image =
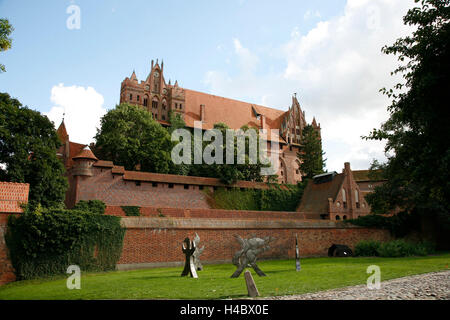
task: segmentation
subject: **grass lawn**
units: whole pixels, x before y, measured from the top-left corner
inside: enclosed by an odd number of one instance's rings
[[[174,268],[166,268],[81,274],[81,290],[69,290],[66,286],[66,276],[52,279],[31,280],[14,282],[0,287],[0,299],[154,299],[210,299],[243,298],[247,296],[247,291],[243,274],[238,278],[229,278],[236,268],[231,263],[220,265],[205,265],[203,271],[198,272],[199,279],[180,277],[182,267]],[[381,281],[411,275],[448,269],[450,258],[450,253],[424,257],[390,258],[369,257],[359,258],[309,258],[301,259],[302,271],[295,272],[295,260],[260,261],[258,264],[268,277],[259,277],[250,269],[261,296],[285,295],[306,293],[366,283],[368,276],[366,270],[369,265],[378,265],[381,270]]]

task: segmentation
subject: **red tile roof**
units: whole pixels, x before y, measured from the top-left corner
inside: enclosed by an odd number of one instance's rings
[[[270,129],[280,129],[286,111],[279,110],[245,102],[187,89],[184,89],[186,102],[185,111],[185,122],[187,127],[194,127],[194,121],[201,121],[200,109],[200,105],[205,105],[205,120],[202,126],[203,129],[212,129],[215,123],[223,122],[232,129],[238,129],[245,125],[252,127],[261,128],[261,121],[256,118],[253,108],[260,114],[265,116],[266,129],[270,132]],[[284,142],[284,140],[280,137],[279,141]]]
[[[328,198],[330,198],[334,201],[336,198],[344,180],[344,174],[338,174],[331,181],[323,183],[315,184],[313,180],[309,181],[305,189],[302,197],[301,202],[296,211],[311,213],[324,214],[328,213]]]
[[[167,174],[152,173],[146,172],[133,171],[129,171],[125,170],[123,178],[125,180],[141,181],[158,182],[179,184],[202,185],[211,186],[234,187],[265,189],[269,188],[268,183],[245,181],[239,181],[233,185],[226,185],[220,182],[220,180],[216,178],[199,177],[191,176],[186,176]]]
[[[114,166],[114,165],[112,161],[100,160],[99,160],[92,165],[98,167],[102,167],[113,168]]]
[[[29,188],[29,184],[27,183],[0,182],[0,212],[7,213],[17,213],[24,212],[20,206],[21,203],[28,203]]]
[[[98,160],[89,147],[86,147],[82,149],[76,156],[72,157],[72,159],[85,159]]]

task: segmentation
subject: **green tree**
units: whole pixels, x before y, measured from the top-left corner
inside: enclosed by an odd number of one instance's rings
[[[14,29],[7,19],[0,19],[0,52],[5,51],[11,48],[12,39],[8,36],[14,31]],[[0,73],[6,71],[4,64],[0,64]]]
[[[385,54],[397,55],[400,65],[392,72],[403,76],[403,82],[388,90],[384,88],[382,92],[393,100],[388,109],[391,117],[378,129],[374,129],[365,139],[386,140],[385,152],[389,155],[387,162],[381,166],[388,181],[376,189],[367,199],[373,208],[385,210],[399,208],[408,214],[421,219],[425,218],[432,221],[439,236],[446,238],[440,242],[449,244],[450,218],[449,212],[450,204],[450,132],[448,124],[448,105],[450,98],[450,0],[422,0],[421,6],[409,10],[403,19],[405,25],[415,26],[415,31],[409,36],[397,39],[395,43],[382,49]]]
[[[35,204],[39,203],[46,207],[61,204],[65,197],[65,192],[67,188],[67,180],[64,176],[64,167],[61,161],[57,158],[56,151],[60,143],[53,125],[47,117],[42,115],[38,112],[25,107],[17,100],[11,98],[7,93],[0,93],[0,181],[20,182],[30,184],[29,202]]]
[[[109,111],[101,118],[101,128],[97,129],[95,150],[102,159],[113,161],[115,164],[124,166],[128,170],[135,170],[136,166],[140,166],[141,171],[164,173],[168,173],[171,165],[171,151],[173,144],[170,138],[168,131],[152,118],[150,113],[138,106],[127,104],[122,104]]]
[[[312,125],[307,125],[303,130],[302,134],[302,138],[303,144],[300,150],[297,154],[297,156],[300,161],[300,170],[307,178],[311,178],[316,175],[324,173],[325,160],[323,158],[324,153],[322,149],[322,145],[319,133],[314,128]]]
[[[179,113],[177,113],[170,111],[169,115],[169,119],[170,125],[167,129],[171,136],[173,132],[178,129],[186,129],[186,125],[182,117]],[[191,164],[175,164],[171,162],[169,170],[171,174],[184,175],[188,175],[191,168]],[[174,140],[175,144],[179,142]]]
[[[252,163],[250,155],[250,136],[244,136],[244,142],[245,150],[239,150],[238,135],[234,135],[232,150],[228,150],[230,146],[226,146],[226,140],[227,130],[230,128],[224,123],[216,123],[213,128],[221,133],[223,140],[220,148],[222,151],[222,163],[204,164],[195,164],[190,166],[189,176],[199,176],[219,178],[224,184],[233,184],[239,180],[254,181],[260,182],[264,180],[264,176],[261,175],[261,168],[269,165],[263,165],[259,158],[259,140],[258,129],[255,130],[256,152],[256,163]],[[210,142],[206,141],[196,144],[194,136],[192,148],[192,159],[194,159],[195,148],[200,145],[202,149],[200,152],[204,153]],[[227,164],[227,152],[233,155],[234,160],[232,164]],[[244,125],[241,129],[242,134],[251,133],[247,130],[252,130],[254,129]],[[238,163],[238,153],[243,155],[242,163]]]

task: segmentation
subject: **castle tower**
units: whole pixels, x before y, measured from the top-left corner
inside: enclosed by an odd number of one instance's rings
[[[178,82],[175,82],[176,85],[166,84],[164,76],[164,64],[162,60],[160,65],[158,60],[154,61],[152,59],[150,72],[145,81],[139,82],[134,71],[129,79],[128,76],[122,83],[121,88],[120,103],[127,103],[141,106],[152,114],[153,118],[163,125],[169,125],[169,115],[170,111],[181,114],[184,119],[185,101],[185,97],[184,90],[178,86]]]
[[[98,160],[88,146],[87,146],[82,150],[77,154],[77,155],[72,158],[74,162],[72,170],[72,175],[75,176],[91,176],[93,175],[92,170],[92,165]]]

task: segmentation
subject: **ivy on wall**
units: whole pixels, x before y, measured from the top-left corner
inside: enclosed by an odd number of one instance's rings
[[[238,188],[227,189],[225,188],[220,188],[214,191],[206,190],[205,191],[208,196],[207,200],[209,205],[215,209],[238,210],[271,211],[295,211],[299,203],[303,193],[304,188],[304,184],[300,183],[296,185],[286,185],[282,188],[278,185],[274,185],[270,188],[265,190],[259,189],[248,189],[242,190]]]
[[[8,222],[8,227],[5,236],[5,240],[9,249],[11,261],[16,271],[17,280],[30,279],[65,274],[69,265],[78,265],[82,271],[103,271],[114,270],[121,254],[125,229],[121,226],[119,217],[104,215],[85,210],[70,210],[59,208],[43,208],[39,206],[34,209],[25,209],[24,213],[18,217],[10,216]]]
[[[121,206],[122,210],[124,211],[126,216],[140,216],[140,207],[138,206]]]

